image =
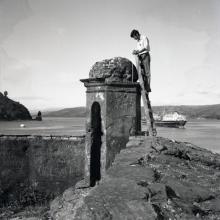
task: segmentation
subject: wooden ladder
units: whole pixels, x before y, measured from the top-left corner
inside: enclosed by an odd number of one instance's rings
[[[141,72],[141,68],[139,67],[139,63],[138,58],[136,58],[137,68],[138,75],[139,81],[139,83],[141,87],[141,94],[143,102],[145,115],[147,128],[147,133],[146,135],[152,136],[156,136],[157,134],[157,133],[154,121],[152,108],[151,105],[148,92],[145,90],[144,81]]]

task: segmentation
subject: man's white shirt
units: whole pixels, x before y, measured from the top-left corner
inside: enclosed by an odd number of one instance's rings
[[[147,49],[145,50],[147,51],[144,51],[138,54],[140,55],[146,53],[150,51],[149,39],[144,35],[142,35],[141,34],[140,39],[137,43],[137,50]]]

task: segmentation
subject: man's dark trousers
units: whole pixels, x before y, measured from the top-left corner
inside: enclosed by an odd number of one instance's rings
[[[138,56],[140,64],[142,76],[143,76],[143,80],[145,85],[145,89],[147,92],[151,92],[150,83],[151,78],[150,65],[151,57],[150,59],[150,55],[148,52],[140,55],[138,55]]]

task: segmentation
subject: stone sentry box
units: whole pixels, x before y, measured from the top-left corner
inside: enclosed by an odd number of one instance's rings
[[[131,62],[124,58],[115,58],[103,61],[95,64],[90,72],[90,78],[81,80],[87,89],[86,94],[86,119],[85,168],[85,178],[90,182],[90,186],[94,186],[101,178],[105,173],[105,172],[111,165],[114,160],[116,154],[120,152],[120,150],[124,148],[129,139],[129,135],[133,135],[141,131],[141,119],[140,96],[140,85],[136,82],[131,82],[131,80],[135,81],[137,80],[136,69]],[[101,64],[102,64],[100,68],[96,66]],[[120,68],[114,68],[120,66]]]

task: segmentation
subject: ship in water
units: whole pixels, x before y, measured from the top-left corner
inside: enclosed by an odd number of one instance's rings
[[[153,115],[155,121],[155,125],[157,126],[164,127],[183,128],[187,122],[186,117],[184,115],[180,114],[177,112],[174,112],[170,113],[164,113],[160,115],[155,113]],[[145,124],[146,124],[146,119],[144,118],[142,118],[142,123]]]
[[[154,117],[156,126],[167,127],[183,128],[185,125],[187,121],[185,116],[176,112],[172,112],[174,113],[169,113],[161,115],[154,114]]]

